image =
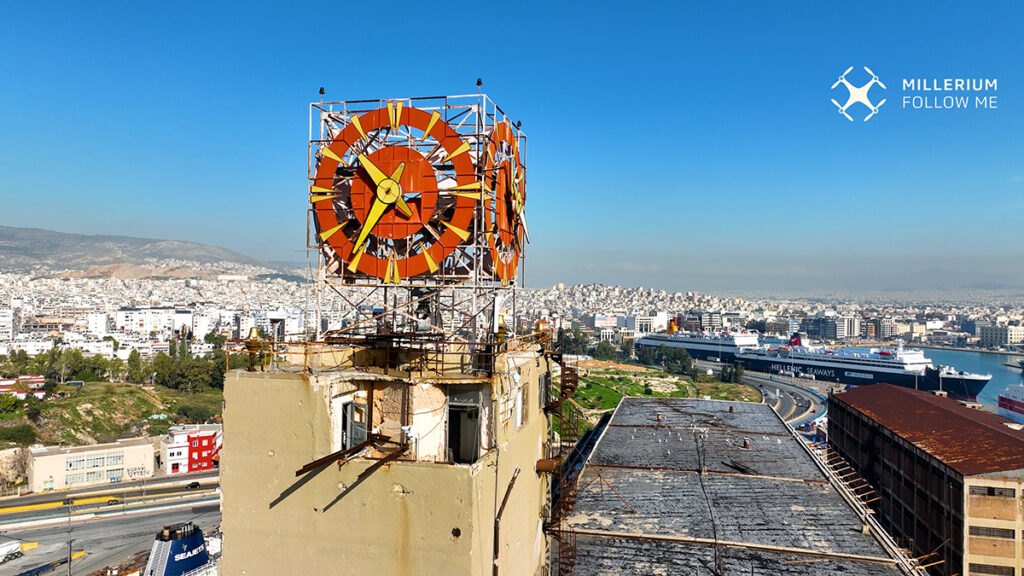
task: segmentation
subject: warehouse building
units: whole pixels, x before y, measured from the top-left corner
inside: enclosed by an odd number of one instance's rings
[[[829,442],[881,496],[873,505],[883,526],[913,549],[917,556],[931,555],[923,563],[934,563],[929,572],[938,575],[1024,576],[1022,553],[1024,470],[1024,431],[1007,425],[1007,421],[993,414],[973,409],[941,396],[885,384],[860,387],[829,397]]]

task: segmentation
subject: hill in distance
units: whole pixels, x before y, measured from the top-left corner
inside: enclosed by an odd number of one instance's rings
[[[89,276],[141,277],[158,275],[187,276],[185,266],[162,266],[160,261],[186,261],[212,265],[223,264],[244,265],[272,269],[278,267],[218,246],[187,241],[148,239],[124,236],[73,234],[40,229],[0,226],[0,270],[19,272],[60,272],[77,271]]]

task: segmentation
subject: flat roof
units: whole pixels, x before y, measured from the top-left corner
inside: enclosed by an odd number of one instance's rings
[[[780,418],[765,404],[688,399],[626,397],[621,402],[579,476],[576,503],[563,524],[576,533],[576,571],[582,574],[712,574],[707,568],[720,564],[721,573],[805,576],[839,573],[849,576],[900,575],[892,559],[872,535],[862,533],[862,521],[830,483]]]
[[[868,386],[861,386],[836,395],[832,398],[848,405],[965,476],[1024,469],[1024,430],[1015,430],[1005,425],[1009,420],[988,412],[963,406],[959,402],[927,392],[886,384],[876,384]]]
[[[52,447],[44,447],[30,448],[30,452],[32,456],[47,456],[65,454],[73,454],[109,450],[133,446],[152,445],[152,442],[147,438],[140,437],[136,438],[122,439],[112,443],[67,447],[60,446]]]

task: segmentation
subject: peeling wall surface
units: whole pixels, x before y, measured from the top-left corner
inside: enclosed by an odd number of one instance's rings
[[[536,461],[542,457],[548,429],[536,389],[540,372],[547,370],[547,361],[535,352],[520,358],[506,357],[502,365],[517,372],[522,384],[531,389],[526,421],[521,427],[497,425],[497,433],[483,445],[480,458],[470,465],[445,462],[447,395],[443,384],[410,378],[389,380],[370,373],[321,371],[313,375],[304,372],[230,373],[225,384],[224,443],[221,455],[224,549],[220,570],[224,575],[351,574],[421,575],[426,574],[493,574],[495,514],[516,469],[520,470],[501,521],[498,574],[532,576],[544,572],[548,545],[540,530],[542,514],[548,499],[548,479],[534,471]],[[381,444],[346,462],[333,462],[296,478],[300,467],[339,450],[336,412],[342,398],[366,397],[369,386],[373,386],[373,428],[397,441],[404,436],[401,426],[404,417],[418,442],[418,462],[413,439],[404,457],[359,477],[398,444]],[[507,374],[486,383],[486,404],[500,401],[500,384]]]
[[[894,575],[900,573],[875,538],[862,532],[862,523],[771,409],[763,404],[682,399],[623,398],[580,476],[576,504],[563,526],[577,533],[577,574],[711,574],[709,566],[723,574],[788,575]]]

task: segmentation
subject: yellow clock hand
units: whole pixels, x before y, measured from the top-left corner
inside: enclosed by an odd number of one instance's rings
[[[363,224],[356,242],[352,251],[357,251],[366,239],[381,217],[389,204],[376,197],[369,213],[367,219]]]
[[[357,158],[360,164],[367,172],[369,174],[375,185],[379,185],[384,180],[389,177],[370,161],[366,156],[359,154]]]

